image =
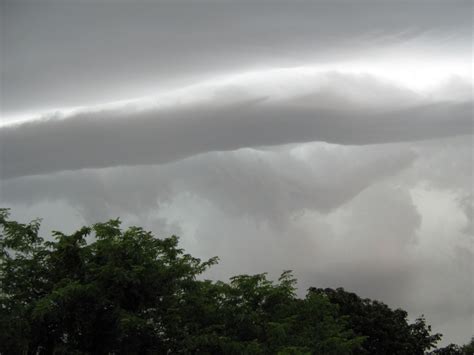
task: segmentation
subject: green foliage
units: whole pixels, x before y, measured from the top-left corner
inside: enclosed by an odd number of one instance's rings
[[[465,345],[462,348],[463,353],[464,351],[464,355],[474,355],[474,337],[472,337],[469,343]]]
[[[459,346],[454,344],[449,344],[448,346],[434,350],[428,354],[439,355],[474,355],[474,336],[469,343],[463,346]]]
[[[187,290],[197,282],[195,277],[217,261],[213,258],[205,262],[186,254],[178,246],[177,237],[158,239],[141,229],[133,227],[124,232],[120,231],[120,220],[115,220],[81,229],[69,236],[55,231],[55,242],[45,242],[38,235],[39,221],[24,225],[7,220],[7,211],[2,210],[0,216],[1,235],[0,240],[1,263],[0,272],[1,352],[14,354],[22,351],[46,353],[53,351],[63,353],[134,353],[147,352],[162,353],[174,348],[179,335],[182,331],[180,308],[188,294]],[[95,241],[87,245],[86,238],[91,232],[95,237]]]
[[[340,316],[344,316],[348,318],[350,328],[358,335],[366,337],[361,347],[353,353],[358,354],[424,354],[426,350],[434,347],[441,338],[440,334],[430,335],[431,327],[427,325],[423,317],[416,320],[413,324],[409,324],[407,320],[407,313],[403,310],[399,309],[393,310],[383,303],[366,299],[362,299],[355,294],[348,292],[341,288],[335,290],[331,289],[323,289],[311,288],[309,292],[326,297],[332,303],[338,305]]]
[[[285,271],[275,283],[264,274],[234,276],[228,283],[197,279],[205,270],[217,262],[217,258],[203,261],[185,253],[178,245],[178,237],[159,239],[140,228],[132,227],[123,232],[118,219],[83,228],[70,235],[55,232],[53,241],[46,242],[39,235],[39,220],[24,224],[8,220],[8,210],[0,210],[0,354],[9,354],[240,354],[417,354],[430,347],[439,339],[439,335],[430,335],[430,329],[422,318],[409,325],[406,320],[406,312],[398,310],[393,311],[382,303],[361,299],[342,290],[312,289],[303,300],[296,296],[296,282],[290,271]],[[88,235],[92,237],[92,242],[87,242]]]

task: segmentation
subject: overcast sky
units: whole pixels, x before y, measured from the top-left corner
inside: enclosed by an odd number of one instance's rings
[[[435,330],[445,334],[444,342],[466,343],[474,333],[473,161],[472,52],[473,1],[161,1],[1,0],[1,22],[0,206],[11,207],[13,216],[22,220],[44,217],[43,232],[53,229],[71,231],[82,225],[120,216],[126,225],[137,224],[153,231],[159,236],[180,235],[184,249],[202,258],[218,255],[222,261],[206,276],[224,279],[234,274],[269,272],[273,276],[286,269],[295,270],[302,293],[308,287],[341,287],[407,310],[412,318],[424,314]]]

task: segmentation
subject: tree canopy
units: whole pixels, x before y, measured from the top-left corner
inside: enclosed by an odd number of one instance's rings
[[[54,231],[52,242],[39,236],[40,220],[24,224],[9,219],[8,209],[0,212],[0,354],[312,354],[422,354],[435,346],[442,336],[433,333],[422,317],[410,324],[405,311],[391,309],[381,302],[364,299],[342,289],[310,289],[304,299],[296,296],[296,282],[290,271],[284,271],[278,280],[272,281],[264,274],[235,276],[228,282],[203,280],[199,276],[218,261],[216,257],[203,261],[184,252],[178,245],[178,237],[159,239],[138,226],[122,230],[118,219],[83,228],[69,235]]]

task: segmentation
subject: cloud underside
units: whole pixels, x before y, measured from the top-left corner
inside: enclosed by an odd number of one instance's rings
[[[270,83],[265,86],[232,81],[217,85],[198,87],[188,92],[121,104],[80,109],[68,114],[54,113],[27,122],[0,127],[2,161],[0,173],[3,178],[49,173],[57,171],[132,165],[161,164],[212,151],[226,151],[249,147],[275,146],[284,144],[320,141],[345,145],[360,145],[421,140],[469,134],[472,128],[472,102],[468,100],[448,100],[427,98],[410,90],[367,75],[326,73],[304,79],[310,82],[303,88],[282,82]],[[287,85],[289,94],[282,96]],[[303,78],[292,78],[293,84]],[[273,85],[281,91],[275,91]]]
[[[179,234],[187,251],[201,257],[220,256],[221,262],[207,277],[224,278],[237,273],[252,273],[268,271],[274,276],[283,269],[294,269],[299,277],[301,291],[310,286],[345,287],[362,295],[381,299],[393,306],[404,307],[413,317],[422,313],[451,341],[463,342],[467,340],[470,321],[474,313],[471,275],[473,255],[471,241],[472,219],[472,171],[468,162],[472,160],[472,136],[460,136],[419,142],[405,142],[358,146],[348,146],[318,142],[261,148],[246,148],[228,152],[208,152],[166,164],[135,167],[116,167],[59,172],[37,176],[27,176],[4,180],[2,184],[2,205],[12,206],[21,220],[44,216],[46,229],[72,229],[81,225],[120,216],[126,225],[138,224],[160,235]]]

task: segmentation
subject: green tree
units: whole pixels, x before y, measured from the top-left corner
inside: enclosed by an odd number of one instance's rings
[[[429,353],[429,354],[438,355],[474,355],[474,337],[472,337],[470,342],[464,346],[460,346],[455,344],[450,344],[442,348],[437,349]]]
[[[345,320],[337,317],[337,308],[322,297],[310,294],[304,299],[297,299],[295,291],[295,280],[289,271],[285,271],[280,277],[277,283],[268,280],[266,274],[236,276],[232,278],[229,284],[220,282],[216,285],[221,288],[218,294],[220,307],[217,315],[220,319],[221,333],[227,341],[212,351],[218,353],[233,353],[237,354],[248,353],[277,354],[347,354],[360,345],[363,339],[359,337],[354,337],[352,332],[347,329],[347,324]]]
[[[38,235],[39,221],[26,224],[9,221],[7,211],[3,209],[0,214],[0,224],[2,231],[0,238],[1,263],[0,268],[1,298],[0,345],[2,353],[110,353],[164,353],[175,348],[183,332],[180,322],[180,306],[199,274],[217,260],[213,259],[203,262],[186,254],[177,247],[178,239],[174,237],[163,239],[154,238],[150,233],[135,227],[122,232],[118,220],[97,224],[89,228],[83,228],[71,235],[55,232],[56,241],[46,242]],[[86,236],[93,233],[95,239],[94,243],[86,244]]]
[[[362,299],[354,293],[348,292],[342,288],[332,289],[328,288],[324,289],[312,288],[309,291],[325,297],[332,303],[338,306],[340,316],[344,316],[348,317],[350,328],[354,331],[356,335],[365,336],[365,340],[360,348],[355,351],[354,354],[406,354],[421,355],[434,346],[441,338],[441,334],[431,334],[431,327],[427,325],[423,317],[419,318],[413,323],[409,324],[407,320],[407,312],[400,309],[392,310],[388,306],[381,302],[368,299]]]
[[[474,336],[473,336],[468,344],[467,344],[462,347],[463,353],[465,355],[474,355]]]
[[[139,354],[195,353],[204,354],[299,354],[312,353],[347,354],[360,345],[362,338],[354,336],[347,326],[347,320],[338,316],[337,307],[321,296],[310,294],[303,300],[295,296],[295,282],[290,273],[286,271],[276,283],[269,281],[265,274],[235,276],[229,283],[201,281],[196,278],[217,261],[215,257],[204,262],[180,250],[177,237],[159,239],[137,226],[121,231],[119,219],[83,228],[70,235],[54,232],[54,241],[46,241],[39,236],[39,221],[23,224],[8,219],[8,210],[0,210],[0,354]],[[92,243],[85,239],[92,235]]]
[[[455,344],[449,344],[448,346],[434,350],[428,354],[437,355],[463,355],[463,352],[461,347]]]
[[[71,235],[55,232],[53,241],[46,241],[39,236],[39,220],[24,224],[9,220],[8,210],[0,209],[0,354],[260,354],[423,354],[438,342],[441,336],[432,332],[423,317],[410,324],[406,312],[400,309],[393,310],[381,302],[361,298],[341,288],[335,290],[311,288],[304,299],[296,297],[296,282],[290,271],[285,271],[275,283],[264,274],[234,276],[228,283],[197,279],[205,270],[217,262],[216,257],[203,262],[178,248],[178,237],[159,239],[141,228],[133,227],[123,231],[119,219],[82,228]],[[472,342],[464,347],[453,345],[435,350],[432,354],[473,354]]]

